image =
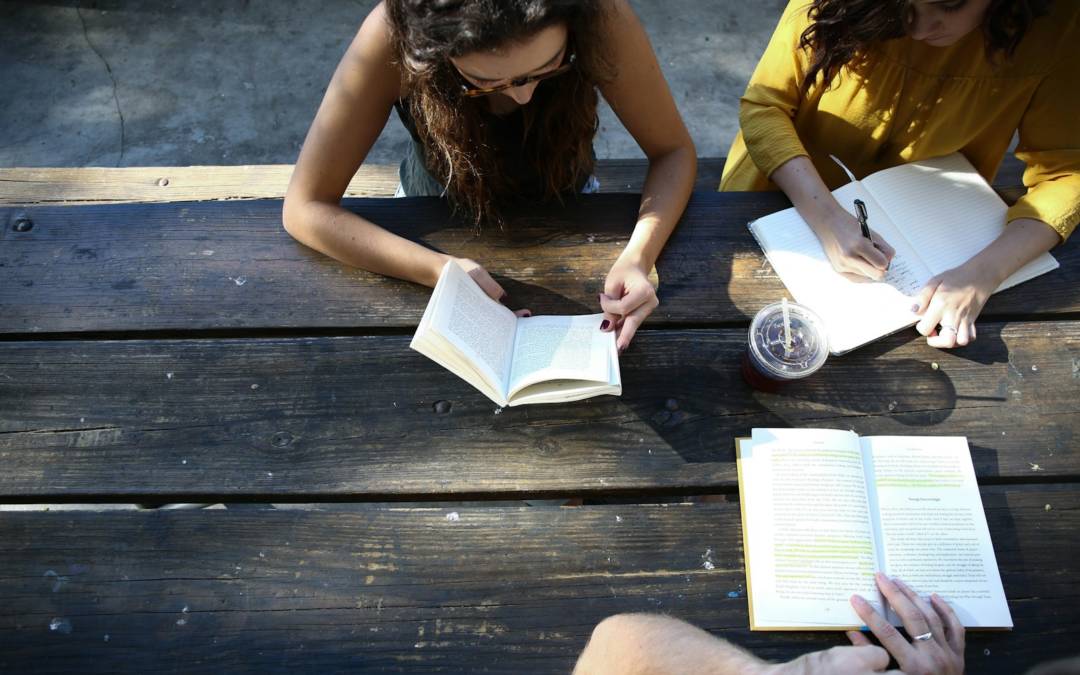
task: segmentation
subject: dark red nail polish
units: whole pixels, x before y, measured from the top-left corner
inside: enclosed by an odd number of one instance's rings
[[[604,319],[600,325],[600,330],[603,330],[601,331],[607,330],[610,325],[610,321],[606,319]]]
[[[500,296],[499,301],[500,303],[505,304],[508,300],[508,293],[504,293]]]

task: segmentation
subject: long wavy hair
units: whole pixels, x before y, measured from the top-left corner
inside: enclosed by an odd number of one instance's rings
[[[484,222],[502,224],[501,208],[522,194],[519,177],[507,170],[485,118],[486,97],[470,98],[462,95],[462,79],[449,58],[514,44],[552,25],[564,23],[568,29],[570,53],[574,53],[575,65],[568,72],[540,83],[529,104],[522,107],[525,132],[522,161],[534,166],[543,183],[543,198],[559,199],[582,183],[593,170],[592,141],[598,127],[598,86],[611,77],[612,67],[605,54],[602,28],[603,12],[599,0],[386,0],[393,43],[402,66],[405,100],[424,148],[428,170],[447,187],[447,195],[454,207],[464,209],[479,226]]]
[[[809,66],[801,84],[803,94],[807,93],[820,77],[827,86],[844,66],[857,67],[863,64],[876,43],[906,36],[912,23],[914,9],[912,0],[811,0],[807,14],[812,24],[801,34],[799,46],[810,54]],[[1048,12],[1053,0],[991,0],[981,25],[988,59],[1011,58],[1033,21]]]

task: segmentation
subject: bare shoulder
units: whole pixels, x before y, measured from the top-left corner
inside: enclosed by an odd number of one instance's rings
[[[335,79],[341,79],[346,89],[351,89],[363,79],[367,85],[378,84],[377,88],[383,91],[393,90],[395,99],[400,88],[401,74],[399,60],[395,49],[389,17],[384,2],[375,6],[362,23],[340,63]]]
[[[621,37],[634,33],[642,29],[641,23],[628,0],[600,0],[599,4],[604,24],[604,35],[607,40],[617,41]]]
[[[653,69],[656,61],[655,54],[643,25],[628,0],[599,0],[601,13],[599,34],[604,43],[603,50],[613,67],[616,80],[635,80]]]

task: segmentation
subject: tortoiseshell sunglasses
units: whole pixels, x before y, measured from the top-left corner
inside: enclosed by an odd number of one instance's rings
[[[529,76],[524,76],[514,79],[507,83],[494,87],[476,87],[466,81],[463,75],[459,74],[463,79],[462,88],[462,94],[467,97],[476,97],[485,96],[549,79],[568,72],[574,65],[576,58],[575,53],[570,53],[569,57],[558,68],[542,73]]]

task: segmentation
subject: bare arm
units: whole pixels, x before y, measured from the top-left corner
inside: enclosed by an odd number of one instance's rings
[[[1046,223],[1030,218],[1020,218],[1009,223],[1002,234],[984,249],[962,265],[931,279],[918,295],[915,309],[922,317],[915,328],[926,337],[930,346],[944,348],[966,345],[977,337],[975,321],[989,297],[1002,282],[1026,264],[1059,243],[1061,239],[1059,233]]]
[[[874,279],[882,279],[894,253],[890,245],[875,233],[874,244],[864,238],[857,220],[842,208],[825,184],[810,159],[804,155],[788,160],[773,172],[770,177],[790,199],[802,218],[809,224],[821,243],[833,267],[839,272]]]
[[[619,346],[625,348],[639,325],[657,305],[655,291],[648,282],[647,277],[684,210],[692,190],[696,171],[696,150],[674,102],[645,31],[626,0],[613,0],[609,5],[608,28],[610,55],[617,73],[612,81],[601,88],[601,92],[648,158],[649,165],[636,224],[630,240],[607,277],[602,306],[614,326],[622,321]]]
[[[400,95],[400,71],[394,61],[384,7],[380,4],[369,14],[336,70],[304,143],[285,197],[283,215],[284,228],[300,242],[342,262],[374,272],[433,286],[447,257],[392,233],[341,207],[340,201],[348,184],[384,127],[394,103]]]
[[[588,644],[577,662],[573,675],[660,675],[686,673],[705,675],[759,675],[769,665],[752,655],[689,624],[662,615],[630,614],[608,617],[596,627]]]
[[[805,655],[786,663],[772,665],[727,642],[689,624],[667,616],[644,614],[625,614],[608,617],[596,627],[588,644],[577,662],[573,675],[681,675],[687,673],[698,675],[864,675],[883,671],[890,660],[884,649],[866,644],[849,647],[838,647]]]

